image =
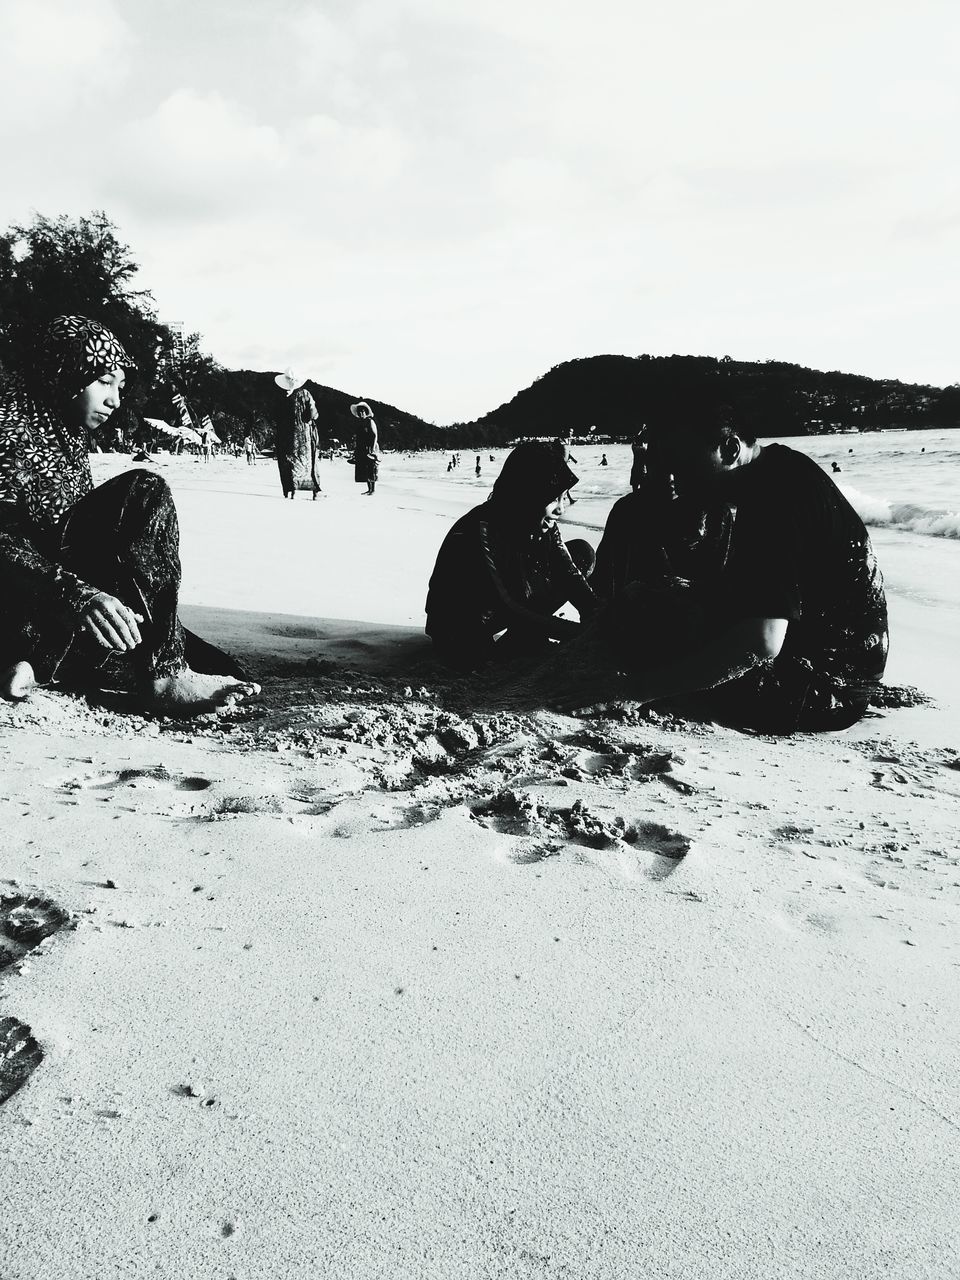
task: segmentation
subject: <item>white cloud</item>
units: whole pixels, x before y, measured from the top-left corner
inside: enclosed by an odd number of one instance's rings
[[[85,0],[82,5],[73,0],[6,0],[0,8],[0,122],[0,133],[32,133],[69,109],[93,106],[98,100],[115,94],[126,80],[129,70],[129,55],[135,41],[131,30],[112,0]]]
[[[141,217],[179,222],[216,219],[241,221],[269,207],[284,225],[305,221],[320,227],[328,217],[335,223],[350,213],[350,200],[388,185],[401,172],[407,152],[402,139],[386,127],[351,127],[331,117],[317,114],[289,121],[281,128],[258,121],[250,110],[214,92],[179,89],[164,100],[150,116],[132,122],[122,130],[120,163],[109,179],[113,192]]]

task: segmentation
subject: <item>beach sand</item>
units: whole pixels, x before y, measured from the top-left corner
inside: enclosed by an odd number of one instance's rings
[[[587,1278],[960,1277],[960,1017],[960,740],[959,613],[917,587],[948,572],[955,546],[880,530],[875,540],[891,593],[891,682],[921,687],[935,702],[873,714],[846,733],[776,739],[627,708],[618,718],[581,720],[500,700],[481,683],[441,679],[421,633],[424,587],[444,529],[483,492],[431,491],[388,457],[375,499],[361,498],[346,464],[329,464],[326,499],[283,503],[272,463],[167,461],[183,525],[184,621],[252,664],[265,693],[228,716],[187,725],[150,720],[43,689],[24,705],[0,704],[6,914],[33,894],[53,900],[71,920],[0,973],[0,1015],[30,1026],[44,1060],[0,1111],[0,1275],[5,1280],[106,1280],[113,1277]],[[98,479],[127,464],[98,457]]]

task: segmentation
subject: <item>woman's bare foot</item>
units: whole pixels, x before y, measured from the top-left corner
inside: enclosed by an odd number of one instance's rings
[[[35,672],[28,661],[20,661],[0,673],[0,696],[11,701],[20,701],[27,698],[36,685]]]
[[[257,695],[261,692],[259,684],[239,680],[231,676],[200,674],[186,667],[174,675],[153,680],[147,687],[146,693],[148,709],[170,715],[188,717],[214,711],[227,710],[243,698]]]

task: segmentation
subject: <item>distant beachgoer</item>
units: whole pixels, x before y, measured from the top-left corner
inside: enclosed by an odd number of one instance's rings
[[[489,461],[491,462],[495,462],[495,455],[491,454],[489,456]]]
[[[747,728],[774,733],[844,729],[861,718],[884,671],[888,646],[887,610],[881,575],[864,524],[823,468],[805,455],[779,444],[760,445],[751,431],[737,422],[716,388],[708,386],[671,405],[671,418],[651,424],[650,450],[658,465],[690,493],[737,508],[727,561],[710,594],[697,598],[688,590],[651,602],[644,621],[620,637],[620,661],[629,661],[632,675],[614,681],[602,677],[593,684],[643,703],[700,692],[709,713]],[[645,650],[648,635],[673,631],[671,652],[653,661]],[[580,689],[564,694],[563,705],[582,707],[599,700]]]
[[[255,440],[252,435],[247,434],[243,441],[242,449],[248,465],[253,465],[258,453]]]
[[[430,581],[426,605],[426,628],[442,661],[458,669],[470,670],[492,657],[503,658],[545,650],[552,640],[564,640],[578,631],[579,623],[554,616],[560,607],[570,601],[585,618],[593,613],[597,601],[588,581],[595,557],[589,543],[579,540],[564,544],[556,524],[563,510],[563,496],[578,480],[552,445],[530,441],[515,447],[507,457],[488,499],[459,519],[449,531],[440,549]]]
[[[364,496],[371,496],[375,493],[376,483],[379,476],[379,465],[381,454],[378,437],[378,432],[371,407],[364,400],[350,405],[350,412],[360,421],[355,435],[354,455],[355,483],[366,483],[367,487]]]
[[[284,497],[293,500],[298,490],[311,491],[314,501],[322,491],[318,474],[320,453],[317,423],[318,413],[313,397],[304,384],[306,379],[289,369],[274,378],[276,385],[286,392],[287,400],[276,434],[276,455]]]
[[[476,455],[475,470],[475,474],[478,479],[481,475],[481,459],[479,454]]]
[[[0,386],[0,585],[4,606],[0,634],[0,695],[18,700],[36,684],[56,680],[71,687],[120,690],[135,693],[138,708],[180,716],[199,714],[260,690],[244,680],[235,661],[183,629],[177,616],[180,569],[177,516],[168,485],[157,473],[139,467],[93,487],[89,461],[89,436],[119,405],[127,371],[135,366],[116,337],[97,321],[80,316],[59,316],[44,331],[33,363],[23,375],[9,375]]]
[[[831,469],[832,473],[836,474],[841,473],[841,468],[836,461],[831,461]]]
[[[640,487],[646,472],[646,458],[645,425],[636,435],[631,443],[632,461],[629,482],[631,489],[635,491]]]
[[[600,466],[604,467],[608,466],[608,460],[606,454],[604,453],[601,458],[600,462]]]
[[[210,462],[212,456],[212,442],[208,428],[204,427],[201,431],[200,436],[200,454],[205,464]]]

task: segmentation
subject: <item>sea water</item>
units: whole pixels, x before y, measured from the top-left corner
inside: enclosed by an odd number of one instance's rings
[[[809,455],[828,472],[868,526],[883,527],[928,537],[960,540],[960,430],[936,429],[778,438],[773,437],[761,443],[779,442]],[[577,501],[567,512],[564,524],[580,525],[584,530],[601,530],[612,502],[629,490],[631,451],[628,445],[573,445],[571,466],[580,479],[573,492]],[[475,475],[477,451],[461,451],[461,466],[446,473],[447,454],[420,454],[405,460],[401,469],[415,472],[434,471],[430,486],[436,497],[438,489],[458,507],[483,501],[498,473],[507,449],[480,451],[480,476]],[[384,480],[393,468],[389,454],[384,464]],[[833,462],[841,469],[833,472]],[[402,484],[401,473],[394,476]]]
[[[781,438],[775,441],[807,454],[823,466],[868,526],[883,526],[933,537],[960,539],[960,430],[921,430]],[[624,474],[629,474],[630,450],[625,446],[590,446],[572,451],[580,464],[581,481],[575,492],[578,496],[604,499],[625,491]],[[598,466],[605,452],[609,466]],[[831,468],[834,463],[840,468],[838,473]]]

